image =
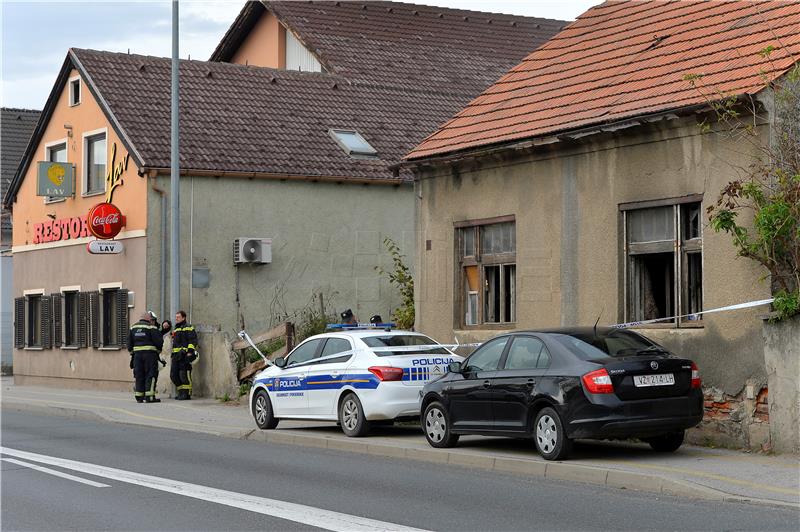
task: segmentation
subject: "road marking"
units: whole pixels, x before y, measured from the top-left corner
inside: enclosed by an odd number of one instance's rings
[[[15,459],[9,458],[2,458],[3,461],[12,463],[52,475],[99,488],[110,487],[109,485],[96,482],[78,477],[58,471]]]
[[[395,531],[412,532],[421,530],[405,526],[293,503],[225,490],[103,466],[12,449],[0,446],[0,453],[50,465],[81,472],[95,476],[211,502],[333,531]]]

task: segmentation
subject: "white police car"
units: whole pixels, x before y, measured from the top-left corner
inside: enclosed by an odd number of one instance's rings
[[[420,391],[425,384],[446,373],[449,362],[464,360],[424,335],[412,332],[375,329],[343,329],[308,338],[275,364],[257,373],[250,394],[250,411],[260,429],[274,429],[281,419],[320,420],[338,421],[347,436],[365,436],[369,430],[371,422],[390,421],[404,418],[417,419],[420,412]]]

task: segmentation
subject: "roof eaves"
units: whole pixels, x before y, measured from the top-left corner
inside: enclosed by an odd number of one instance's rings
[[[214,50],[208,61],[221,62],[228,62],[232,56],[234,51],[243,41],[246,35],[263,12],[265,7],[261,1],[247,1]]]
[[[520,150],[567,141],[575,141],[588,136],[605,132],[613,132],[647,123],[651,123],[672,117],[679,114],[684,115],[707,110],[710,106],[709,102],[677,108],[672,108],[653,113],[631,116],[612,121],[597,123],[589,126],[568,130],[550,132],[544,135],[470,147],[457,150],[416,157],[411,156],[412,152],[406,155],[400,163],[390,166],[391,169],[427,166],[451,163],[466,159],[473,159],[493,154],[501,151]]]

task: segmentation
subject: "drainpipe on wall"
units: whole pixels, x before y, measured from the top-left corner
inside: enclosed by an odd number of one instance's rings
[[[155,178],[151,176],[151,188],[160,195],[161,203],[161,248],[160,255],[161,259],[160,264],[160,303],[159,310],[162,321],[166,319],[172,320],[172,318],[165,318],[165,299],[167,287],[166,277],[167,259],[167,240],[165,235],[167,224],[167,203],[165,191],[157,186]]]

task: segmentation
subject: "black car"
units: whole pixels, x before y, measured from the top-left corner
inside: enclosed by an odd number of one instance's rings
[[[516,332],[495,337],[483,344],[462,363],[452,363],[447,374],[425,386],[422,393],[421,422],[427,441],[434,447],[453,447],[461,434],[471,434],[533,438],[541,455],[548,460],[565,459],[569,453],[574,439],[614,439],[637,438],[647,442],[655,451],[670,452],[677,450],[683,442],[685,429],[698,425],[703,417],[703,400],[699,372],[695,362],[674,355],[646,337],[628,330],[588,327]]]

